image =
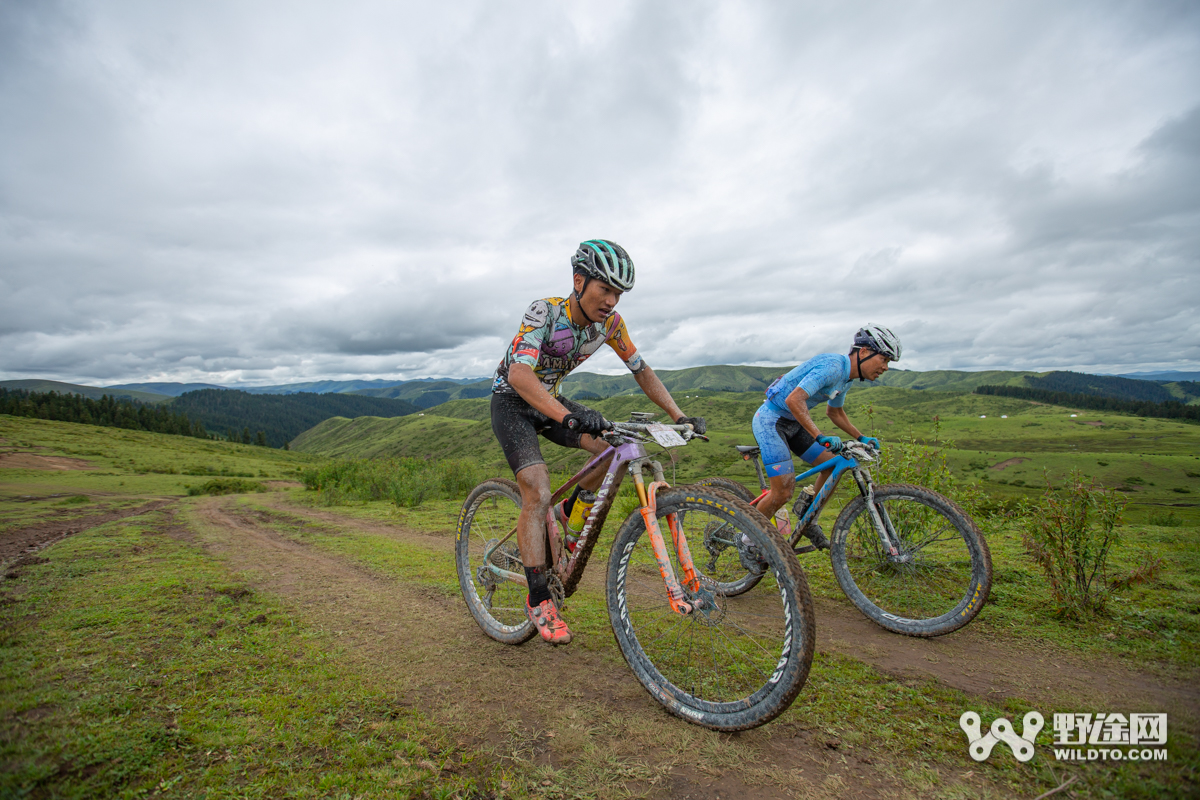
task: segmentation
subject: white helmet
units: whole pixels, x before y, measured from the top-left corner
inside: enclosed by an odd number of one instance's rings
[[[854,348],[865,347],[885,356],[892,361],[900,360],[902,349],[901,343],[896,335],[886,327],[873,324],[868,324],[857,332],[854,337]]]

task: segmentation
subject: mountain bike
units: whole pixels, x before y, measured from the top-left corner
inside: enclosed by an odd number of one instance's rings
[[[811,530],[823,537],[817,518],[845,472],[851,473],[860,492],[842,510],[834,523],[829,548],[834,576],[843,592],[864,615],[889,631],[919,637],[941,636],[965,626],[979,613],[990,593],[992,569],[988,545],[971,517],[953,501],[927,488],[906,484],[874,485],[867,465],[877,460],[878,451],[858,442],[845,442],[837,449],[835,457],[795,477],[797,485],[825,470],[832,471],[815,498],[800,492],[792,511],[797,519],[793,530],[786,508],[778,510],[773,522],[797,555],[814,552],[815,545],[800,546],[801,537]],[[704,546],[710,557],[701,571],[711,569],[725,579],[736,562],[744,568],[736,578],[718,581],[718,590],[726,597],[741,595],[757,585],[761,577],[752,545],[730,529],[716,524],[705,532]],[[756,497],[740,483],[726,478],[707,478],[694,485],[721,489],[755,507],[769,493],[757,446],[735,446],[743,459],[755,462],[761,493]]]
[[[649,456],[645,446],[652,441],[666,447],[680,446],[697,436],[690,426],[660,425],[635,414],[632,422],[617,422],[602,436],[609,446],[553,493],[546,528],[551,594],[558,607],[578,589],[582,575],[625,475],[632,474],[639,505],[619,526],[609,556],[605,591],[609,623],[625,660],[647,691],[671,713],[694,724],[721,731],[742,730],[764,724],[788,708],[807,679],[813,655],[815,627],[811,594],[795,556],[764,517],[748,504],[716,488],[668,486],[660,463]],[[516,482],[497,477],[475,486],[462,507],[456,531],[456,561],[460,587],[470,612],[487,636],[504,643],[520,644],[537,634],[525,611],[527,584],[515,533],[522,500]],[[693,561],[692,550],[714,524],[750,541],[763,558],[764,567],[757,577],[768,591],[734,599],[717,590],[721,573],[702,575]],[[568,546],[553,512],[554,505],[584,477],[599,469],[606,470],[595,503],[573,548]]]

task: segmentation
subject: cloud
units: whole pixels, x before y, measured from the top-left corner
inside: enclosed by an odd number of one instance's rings
[[[903,337],[906,368],[1081,368],[1109,371],[1200,367],[1197,273],[1200,240],[1200,13],[1192,4],[1010,3],[998,6],[684,2],[500,3],[480,1],[447,6],[360,2],[335,9],[323,4],[13,3],[0,14],[0,218],[0,378],[46,377],[95,382],[160,379],[277,383],[318,378],[488,374],[531,299],[568,291],[568,259],[579,240],[602,235],[625,244],[639,266],[638,286],[619,306],[648,362],[662,369],[714,363],[794,363],[822,350],[844,350],[854,329],[868,321],[890,325]],[[588,368],[619,370],[615,357],[602,354]]]

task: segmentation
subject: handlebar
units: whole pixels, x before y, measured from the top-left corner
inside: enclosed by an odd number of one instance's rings
[[[877,459],[880,451],[875,448],[856,441],[842,441],[841,445],[836,448],[829,448],[829,451],[838,455],[845,455],[858,460],[870,462]]]
[[[680,425],[653,423],[623,422],[610,422],[610,429],[600,435],[611,444],[618,444],[623,443],[622,439],[631,439],[642,442],[655,441],[648,429],[652,424],[659,429],[664,429],[674,431],[682,437],[685,442],[695,438],[708,442],[708,437],[696,433],[690,424]]]

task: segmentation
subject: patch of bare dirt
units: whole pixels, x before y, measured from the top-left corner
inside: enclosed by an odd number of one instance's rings
[[[64,520],[50,520],[26,527],[0,532],[0,566],[25,558],[71,535],[116,520],[138,515],[161,508],[173,501],[159,500],[141,506],[116,510]]]
[[[1029,461],[1030,459],[1022,457],[1014,457],[998,463],[990,467],[990,469],[1000,471],[1010,466],[1014,466]]]
[[[517,648],[492,641],[479,630],[458,596],[447,596],[434,587],[412,586],[380,576],[262,526],[275,516],[236,509],[231,500],[211,497],[194,506],[197,540],[243,574],[252,586],[281,596],[310,624],[335,635],[346,656],[365,670],[380,673],[406,704],[430,715],[471,745],[503,758],[519,752],[523,758],[560,768],[573,764],[574,752],[558,741],[571,740],[571,723],[581,719],[595,726],[586,740],[615,761],[630,760],[668,770],[666,783],[638,785],[650,797],[727,797],[786,798],[794,795],[779,786],[746,782],[736,770],[693,770],[694,758],[645,749],[647,740],[661,741],[664,727],[699,747],[717,737],[746,753],[745,765],[776,765],[778,775],[794,774],[812,787],[811,797],[883,798],[893,796],[896,787],[884,771],[838,750],[799,724],[773,725],[729,737],[706,732],[670,717],[637,683],[607,635],[591,643],[582,635],[568,648],[551,648],[535,640]],[[312,509],[290,508],[290,512],[347,528],[378,530],[383,527]],[[451,537],[425,536],[420,541],[447,555],[446,569],[453,570]],[[560,679],[564,683],[552,702],[546,702],[546,692]],[[411,533],[391,529],[391,535],[411,537]]]
[[[27,452],[0,453],[0,469],[21,469],[44,470],[93,470],[97,468],[85,460],[58,456],[42,456]]]
[[[970,626],[947,636],[925,639],[896,635],[877,626],[844,599],[816,598],[817,649],[846,655],[870,664],[884,673],[900,679],[934,680],[964,692],[997,701],[1016,696],[1047,705],[1103,695],[1116,707],[1132,704],[1146,707],[1187,709],[1190,715],[1200,720],[1200,675],[1192,682],[1165,682],[1158,676],[1133,670],[1112,659],[1088,659],[1049,644],[1003,641]],[[415,543],[453,558],[454,538],[435,535],[397,525],[358,520],[330,511],[299,506],[276,494],[257,499],[292,521],[319,520],[323,526],[356,530]],[[590,564],[581,586],[602,591],[604,582],[603,553],[595,553],[602,561]],[[828,570],[827,556],[810,556],[801,563],[809,570]],[[259,523],[271,521],[267,514],[256,519]]]
[[[1104,425],[1103,421],[1080,421],[1081,424],[1096,427]]]
[[[1133,670],[1112,659],[1090,659],[1049,644],[1003,641],[970,626],[944,637],[925,639],[897,635],[881,629],[847,603],[817,597],[816,602],[818,649],[842,653],[870,664],[882,672],[901,679],[931,679],[964,692],[994,700],[1017,697],[1062,710],[1072,702],[1102,698],[1113,708],[1138,707],[1186,711],[1192,718],[1200,718],[1200,682],[1165,682],[1161,677]]]

